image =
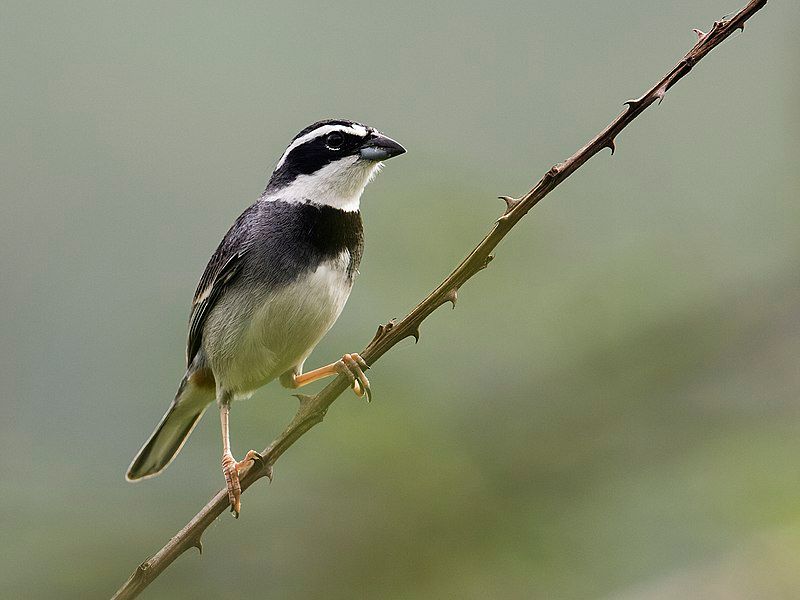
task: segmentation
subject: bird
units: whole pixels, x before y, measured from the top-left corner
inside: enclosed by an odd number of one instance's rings
[[[219,410],[222,436],[222,468],[232,513],[238,518],[241,508],[240,476],[261,456],[251,449],[242,461],[236,461],[231,452],[229,425],[231,403],[251,397],[256,390],[277,378],[284,387],[294,389],[326,377],[344,373],[358,397],[372,398],[370,383],[364,372],[369,366],[358,353],[347,353],[335,362],[304,373],[305,361],[339,316],[349,296],[358,271],[364,246],[360,201],[364,189],[388,159],[406,153],[402,145],[372,127],[351,120],[327,119],[308,125],[293,138],[278,161],[261,196],[236,219],[209,260],[195,292],[189,319],[185,372],[171,405],[127,469],[126,480],[135,481],[158,475],[172,462],[208,407],[215,402]]]

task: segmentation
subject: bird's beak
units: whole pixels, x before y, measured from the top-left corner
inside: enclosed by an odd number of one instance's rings
[[[372,161],[383,161],[406,152],[404,147],[394,140],[382,134],[376,132],[361,146],[359,153],[361,158]]]

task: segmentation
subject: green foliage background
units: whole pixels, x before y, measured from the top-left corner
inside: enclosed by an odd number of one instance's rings
[[[615,158],[601,154],[537,207],[501,246],[491,267],[463,289],[457,311],[440,310],[423,326],[420,344],[408,341],[387,355],[370,374],[377,399],[370,405],[343,396],[323,423],[280,460],[273,485],[260,485],[245,495],[241,520],[223,517],[205,534],[205,554],[184,556],[145,594],[149,598],[795,598],[800,596],[800,170],[800,10],[795,3],[774,1],[620,137]],[[669,68],[694,43],[693,27],[705,28],[744,1],[608,2],[236,3],[4,3],[0,25],[0,161],[0,374],[3,417],[0,421],[0,589],[7,598],[107,598],[142,558],[157,548],[222,485],[218,420],[209,413],[177,461],[159,478],[134,486],[123,481],[124,468],[164,411],[181,376],[188,304],[205,261],[230,223],[261,191],[272,166],[293,133],[317,118],[344,116],[375,125],[409,148],[369,187],[362,203],[368,242],[361,275],[344,315],[308,361],[312,367],[365,346],[379,323],[403,314],[431,289],[481,236],[503,208],[497,194],[523,194],[551,164],[569,155]],[[289,393],[273,383],[233,411],[234,451],[263,447],[288,422],[296,405]]]

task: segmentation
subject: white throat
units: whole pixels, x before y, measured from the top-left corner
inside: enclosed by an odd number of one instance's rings
[[[349,156],[331,163],[309,175],[299,175],[288,185],[265,195],[264,199],[300,203],[311,202],[315,204],[330,206],[348,212],[354,212],[359,210],[361,196],[367,184],[372,180],[383,165],[382,163],[363,160],[356,156]]]

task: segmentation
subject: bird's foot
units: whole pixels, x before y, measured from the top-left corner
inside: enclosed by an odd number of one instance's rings
[[[366,394],[368,403],[372,398],[372,393],[370,384],[368,379],[364,373],[369,367],[365,360],[357,353],[343,355],[342,359],[334,364],[337,372],[345,375],[350,381],[353,389],[357,396],[362,397]]]
[[[231,511],[237,519],[241,509],[241,488],[239,476],[244,474],[255,462],[260,462],[263,460],[260,454],[254,450],[250,450],[242,461],[237,462],[234,458],[231,453],[225,453],[222,458],[221,464],[226,483]],[[272,479],[270,468],[267,476]]]

